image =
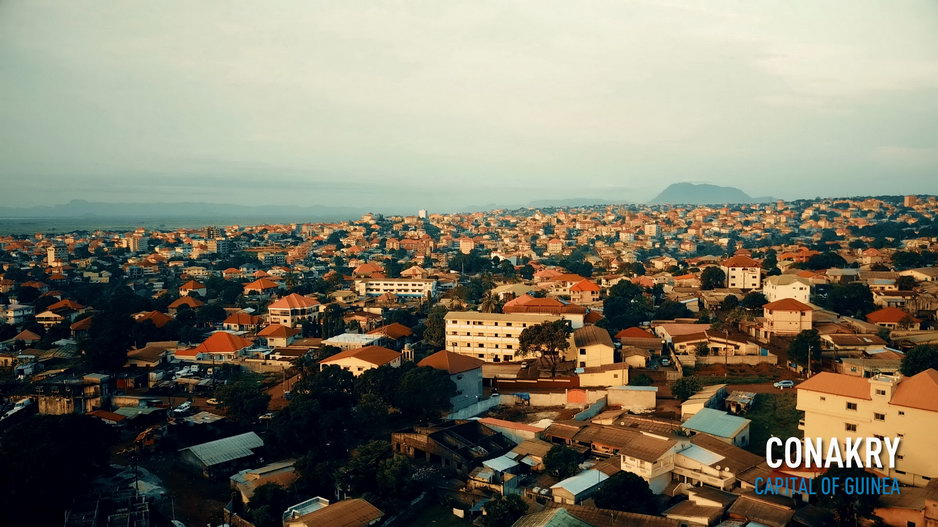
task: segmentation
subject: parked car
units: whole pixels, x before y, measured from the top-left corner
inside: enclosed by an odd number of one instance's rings
[[[214,398],[210,398],[206,400],[206,404],[214,406],[220,405],[221,403],[218,399]]]
[[[670,359],[665,357],[660,359],[660,364],[663,366],[668,366],[671,364],[671,360]]]
[[[192,405],[191,401],[186,401],[181,404],[172,411],[177,414],[183,414],[187,412],[191,409]]]
[[[260,420],[269,420],[273,418],[275,413],[271,412],[267,412],[259,417]]]
[[[794,387],[794,381],[790,380],[782,380],[777,382],[776,382],[772,385],[776,388],[783,389],[790,388]]]

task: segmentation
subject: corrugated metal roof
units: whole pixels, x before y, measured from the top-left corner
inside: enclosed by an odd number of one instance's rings
[[[733,436],[746,425],[750,424],[750,420],[729,414],[725,412],[708,408],[703,408],[683,424],[684,427],[693,430],[710,434],[715,436],[728,438]]]
[[[264,446],[263,440],[254,432],[248,432],[243,434],[192,446],[181,450],[188,450],[199,459],[204,466],[211,466],[253,455],[253,449]]]

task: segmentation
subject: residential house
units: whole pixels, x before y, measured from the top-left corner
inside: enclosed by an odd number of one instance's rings
[[[254,431],[191,446],[178,450],[183,460],[193,466],[199,469],[204,476],[210,478],[225,474],[230,474],[239,467],[258,459],[259,451],[264,445],[263,441]]]
[[[449,374],[450,380],[456,385],[456,394],[450,399],[453,412],[479,401],[483,396],[482,373],[482,360],[446,350],[441,350],[421,360],[417,365],[421,367],[429,367],[445,371]]]
[[[567,353],[568,360],[573,360],[578,368],[600,367],[613,363],[615,347],[607,330],[594,325],[590,325],[574,330],[570,337],[571,345]]]
[[[725,286],[731,288],[735,288],[746,290],[761,289],[761,262],[750,257],[744,254],[738,254],[721,262],[721,268],[726,275]]]
[[[318,317],[320,307],[320,303],[317,299],[293,293],[274,301],[268,305],[268,312],[267,319],[269,324],[278,324],[294,328],[298,327],[305,321],[315,321]]]
[[[749,439],[750,420],[720,410],[709,408],[702,408],[682,424],[683,428],[694,433],[705,433],[717,439],[737,446],[744,447],[748,445]]]
[[[812,329],[813,313],[813,308],[806,304],[790,298],[787,298],[763,305],[764,319],[761,330],[760,336],[763,340],[767,340],[777,335],[786,336],[796,335],[802,331]]]
[[[211,334],[207,339],[197,346],[192,348],[177,350],[173,353],[176,359],[185,361],[204,362],[233,362],[247,355],[247,350],[254,345],[252,340],[224,331],[218,331]]]
[[[919,329],[921,322],[920,320],[912,316],[907,312],[896,307],[887,307],[869,313],[866,317],[867,321],[882,327],[889,329]]]
[[[812,283],[808,279],[792,274],[782,274],[784,275],[771,276],[767,277],[764,282],[762,291],[769,303],[787,298],[791,298],[806,304],[810,302],[810,296],[812,288]]]
[[[399,367],[401,363],[401,354],[393,350],[379,346],[368,346],[361,348],[351,349],[338,353],[320,361],[320,367],[336,366],[351,372],[355,376],[361,375],[365,371],[387,365],[394,367]]]
[[[316,497],[289,507],[285,512],[282,519],[284,527],[317,527],[324,526],[347,527],[366,527],[378,524],[384,517],[384,513],[365,499],[357,498],[343,500],[330,504],[329,500],[320,497]]]
[[[277,324],[271,324],[257,333],[257,337],[269,347],[286,347],[291,345],[296,338],[301,332],[299,329],[295,329],[288,326]]]
[[[460,311],[450,311],[445,315],[446,327],[446,349],[489,362],[509,362],[516,359],[516,353],[520,347],[519,338],[522,331],[527,327],[550,321],[561,320],[562,316],[552,315],[517,313],[487,313]]]
[[[514,446],[510,440],[485,425],[474,420],[458,420],[441,423],[437,425],[419,426],[392,433],[391,440],[393,451],[415,459],[421,459],[446,469],[450,468],[461,474],[467,474],[484,460],[503,454]]]

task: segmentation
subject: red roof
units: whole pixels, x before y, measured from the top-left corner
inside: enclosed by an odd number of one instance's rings
[[[137,320],[140,324],[148,320],[151,321],[156,328],[162,328],[168,323],[173,320],[171,317],[159,311],[151,311]]]
[[[206,288],[206,286],[194,280],[191,280],[180,286],[180,290],[193,290],[202,289]]]
[[[183,296],[171,303],[168,307],[171,309],[176,309],[184,305],[186,305],[193,309],[200,306],[204,305],[204,303],[190,296]]]
[[[592,291],[597,292],[601,290],[599,286],[593,282],[589,280],[583,280],[571,286],[570,291]]]
[[[268,309],[272,308],[277,309],[292,309],[313,307],[320,304],[320,302],[314,298],[313,298],[293,293],[283,297],[269,304]]]
[[[262,291],[268,289],[274,289],[279,287],[279,284],[267,278],[261,278],[244,286],[244,290],[257,290]]]
[[[413,331],[408,327],[402,324],[396,322],[375,329],[368,332],[368,334],[378,334],[387,336],[389,338],[396,340],[405,337],[413,335]]]
[[[721,265],[724,267],[744,267],[748,268],[755,267],[760,267],[762,263],[746,255],[738,254],[728,259],[723,261]]]
[[[812,311],[811,306],[791,298],[785,298],[763,305],[763,309],[771,311]]]
[[[637,338],[660,339],[652,333],[637,327],[631,327],[626,329],[620,330],[615,336],[616,339],[629,338]]]
[[[228,324],[246,326],[250,326],[259,324],[263,318],[241,311],[230,314],[224,321],[223,324]]]
[[[911,316],[908,312],[896,307],[888,307],[869,313],[866,318],[868,322],[876,324],[881,323],[899,323],[910,318],[913,322],[918,322],[918,320]]]
[[[482,360],[446,350],[441,350],[421,360],[417,365],[423,367],[429,367],[446,371],[450,374],[455,374],[479,368],[485,363]]]
[[[264,328],[256,334],[260,337],[285,338],[293,337],[301,332],[299,330],[278,324],[273,324]]]
[[[252,345],[254,341],[226,332],[215,332],[198,346],[188,351],[193,355],[200,353],[234,353]]]

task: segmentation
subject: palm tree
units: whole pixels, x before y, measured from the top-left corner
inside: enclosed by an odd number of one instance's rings
[[[490,291],[487,291],[481,300],[479,308],[481,312],[488,313],[495,313],[501,311],[501,304],[497,296]]]

